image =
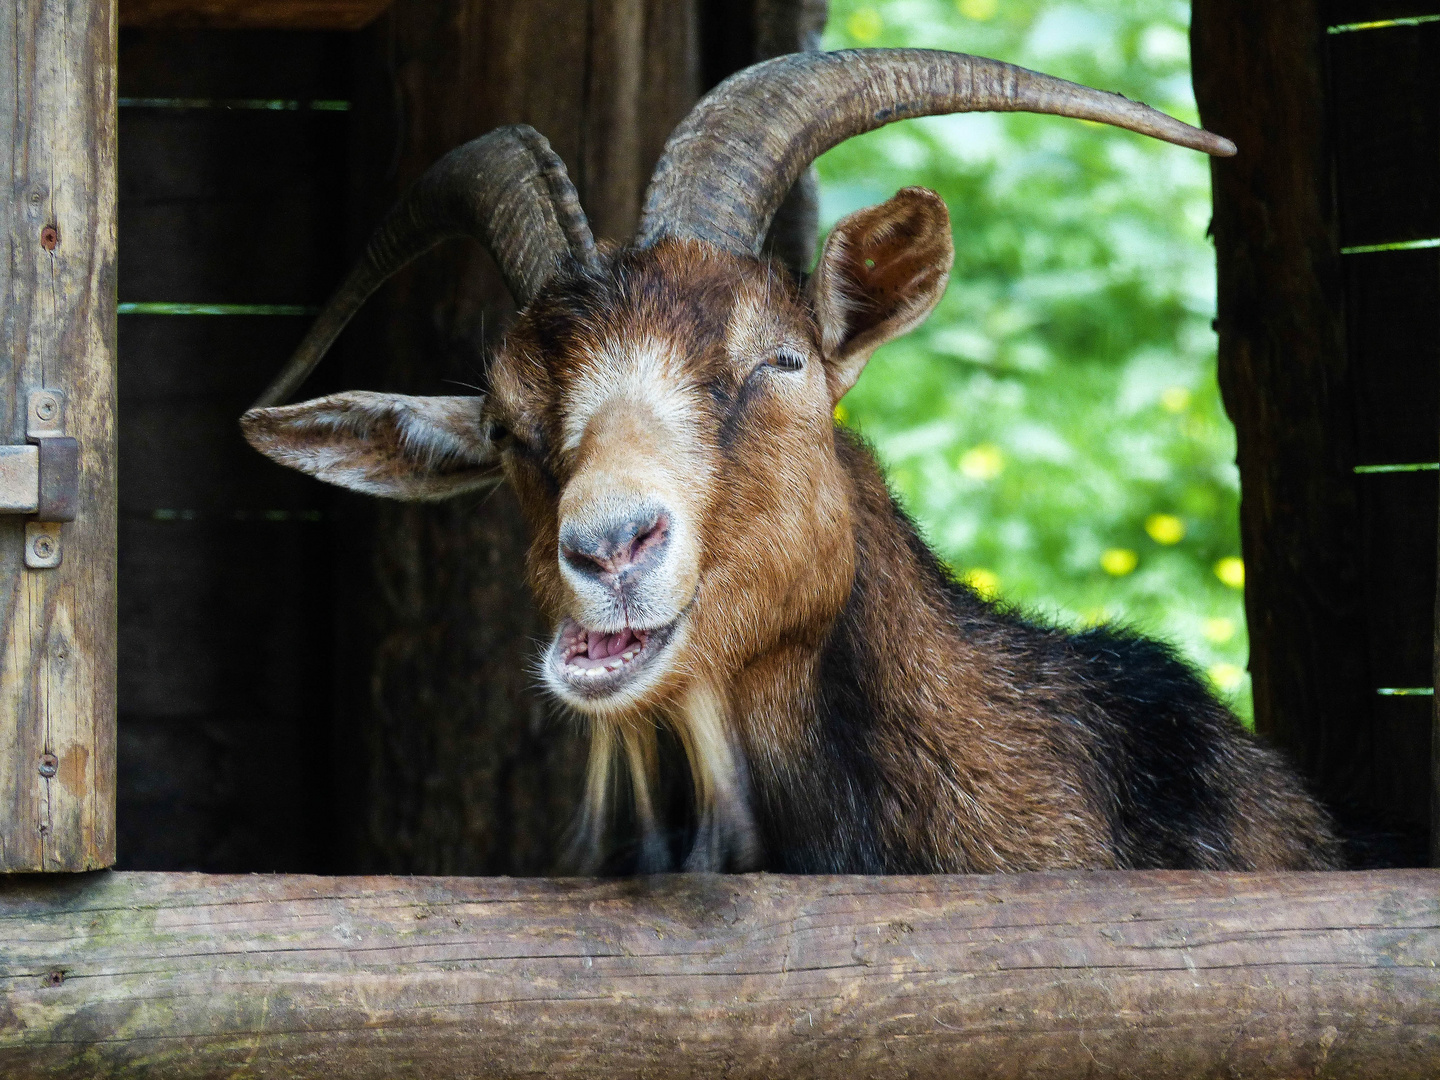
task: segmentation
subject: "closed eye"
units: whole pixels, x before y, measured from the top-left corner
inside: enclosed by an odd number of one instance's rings
[[[804,357],[794,349],[782,346],[776,350],[768,362],[770,366],[786,371],[798,371],[803,369],[805,362]]]

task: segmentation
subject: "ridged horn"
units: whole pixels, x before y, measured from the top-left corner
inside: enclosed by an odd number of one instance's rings
[[[847,139],[898,120],[920,116],[977,111],[1046,113],[1107,123],[1220,157],[1235,154],[1235,144],[1132,100],[994,60],[946,51],[911,49],[862,49],[822,53],[798,53],[769,60],[732,75],[703,98],[669,137],[648,189],[636,244],[647,248],[666,235],[697,238],[735,252],[758,254],[774,214],[791,187],[815,158]]]
[[[405,193],[368,240],[364,254],[326,304],[295,353],[252,407],[266,407],[282,403],[301,385],[369,295],[399,269],[444,239],[469,235],[488,248],[518,306],[524,307],[567,256],[589,264],[595,257],[595,242],[563,163],[542,135],[526,124],[498,128],[449,152],[421,176]]]

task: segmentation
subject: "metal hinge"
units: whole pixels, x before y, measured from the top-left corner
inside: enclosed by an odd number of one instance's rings
[[[35,520],[26,523],[25,566],[37,569],[59,567],[62,557],[59,523],[75,520],[78,507],[78,440],[64,435],[65,397],[59,390],[38,390],[29,395],[26,419],[27,445],[0,446],[0,514],[35,514]]]

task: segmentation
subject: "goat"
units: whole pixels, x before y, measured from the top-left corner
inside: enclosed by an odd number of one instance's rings
[[[1171,648],[1118,628],[1068,632],[1025,618],[954,581],[894,502],[872,453],[831,416],[878,346],[920,324],[942,296],[954,258],[948,211],[937,194],[913,187],[837,223],[808,277],[760,255],[779,202],[817,155],[847,138],[904,117],[966,111],[1032,111],[1102,121],[1220,156],[1234,145],[1129,100],[991,60],[946,52],[880,49],[786,56],[748,68],[714,89],[673,133],[653,176],[636,239],[625,247],[596,246],[561,161],[533,128],[505,127],[450,152],[392,210],[283,373],[241,421],[248,441],[276,461],[353,490],[396,499],[439,500],[509,480],[531,529],[527,579],[555,634],[540,663],[549,692],[589,722],[591,745],[579,844],[582,868],[596,868],[617,788],[625,790],[641,834],[638,870],[672,867],[662,789],[662,733],[683,748],[693,798],[685,868],[878,873],[993,872],[1056,868],[1302,869],[1335,866],[1337,849],[1325,814],[1278,756],[1252,739]],[[520,308],[477,396],[415,397],[356,391],[283,406],[367,295],[403,264],[448,235],[475,236],[491,250]]]

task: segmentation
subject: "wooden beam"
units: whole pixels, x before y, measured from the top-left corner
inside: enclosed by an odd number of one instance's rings
[[[124,27],[238,29],[356,30],[368,25],[389,6],[392,0],[119,0],[119,22]]]
[[[270,877],[108,873],[77,879],[14,879],[0,884],[0,1073],[6,1076],[287,1077],[715,1077],[1119,1077],[1173,1080],[1218,1077],[1434,1078],[1440,1063],[1440,871],[1317,874],[1092,873],[930,878],[685,876],[608,880]]]
[[[115,726],[115,353],[116,177],[115,26],[112,0],[11,0],[0,6],[0,174],[5,177],[0,223],[6,255],[0,262],[0,292],[6,308],[0,323],[0,443],[25,443],[29,394],[44,389],[63,392],[63,434],[77,438],[80,452],[78,518],[52,527],[62,560],[57,569],[30,569],[25,560],[27,518],[0,517],[0,871],[88,870],[114,861]]]

